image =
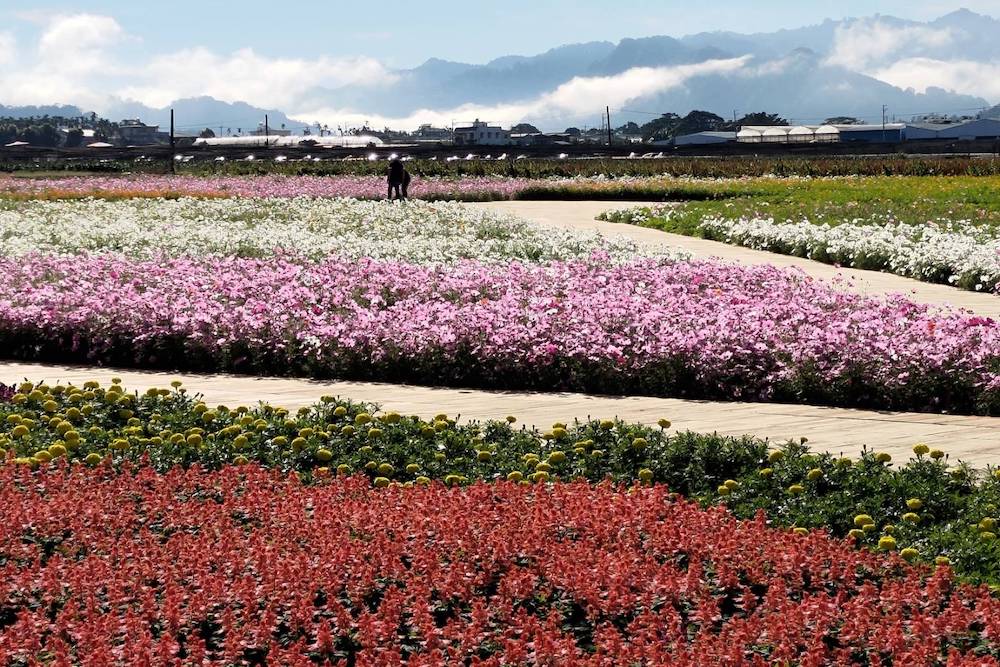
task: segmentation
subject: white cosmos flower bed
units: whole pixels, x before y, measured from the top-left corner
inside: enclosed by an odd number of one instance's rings
[[[850,267],[879,270],[931,282],[944,282],[975,290],[994,291],[1000,278],[1000,241],[992,229],[976,226],[966,221],[938,221],[917,225],[886,221],[847,222],[838,225],[814,224],[807,221],[793,222],[777,222],[772,219],[706,219],[699,225],[706,237],[750,248],[800,256]]]
[[[145,199],[6,202],[0,206],[0,256],[19,256],[31,253],[72,254],[87,252],[118,253],[132,257],[211,255],[264,256],[284,251],[314,257],[334,255],[351,259],[363,257],[423,264],[447,263],[469,259],[490,264],[514,260],[544,262],[588,257],[595,253],[607,253],[611,262],[625,262],[642,255],[685,260],[688,254],[668,247],[644,247],[627,238],[545,228],[510,215],[470,208],[457,203],[406,202],[400,203],[299,197],[290,199]]]

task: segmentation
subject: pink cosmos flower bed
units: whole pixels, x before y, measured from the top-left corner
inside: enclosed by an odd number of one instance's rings
[[[43,195],[54,196],[161,196],[165,195],[265,197],[288,197],[305,196],[328,197],[380,198],[386,197],[386,182],[383,176],[288,176],[274,175],[250,177],[141,175],[128,177],[98,176],[35,179],[0,177],[0,193],[27,196]],[[483,177],[463,177],[459,179],[427,178],[416,177],[411,184],[410,195],[415,198],[473,200],[510,199],[528,187],[538,185],[538,181],[525,178]]]
[[[0,348],[19,358],[72,360],[207,370],[232,370],[499,388],[530,388],[731,399],[798,401],[897,409],[997,413],[998,327],[992,320],[918,306],[901,297],[879,300],[843,293],[799,273],[767,267],[738,267],[714,262],[662,263],[650,260],[616,267],[601,261],[491,267],[470,263],[438,268],[368,260],[311,262],[293,257],[129,260],[108,256],[0,258]]]

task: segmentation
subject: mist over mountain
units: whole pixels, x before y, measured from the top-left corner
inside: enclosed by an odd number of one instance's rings
[[[413,68],[393,70],[367,60],[358,76],[339,76],[351,68],[298,70],[293,79],[279,75],[271,86],[261,86],[259,78],[242,86],[240,68],[222,75],[204,67],[203,85],[204,95],[184,98],[165,106],[151,106],[127,99],[128,93],[109,92],[108,101],[95,110],[114,120],[137,117],[150,124],[169,125],[169,107],[176,108],[178,128],[193,133],[207,126],[217,131],[255,128],[267,112],[272,126],[300,130],[305,122],[356,126],[366,122],[406,129],[424,123],[443,125],[480,118],[509,125],[525,120],[547,130],[597,123],[605,106],[611,107],[616,123],[648,120],[651,114],[702,109],[726,116],[764,110],[801,122],[819,122],[826,117],[844,115],[879,123],[884,104],[891,120],[930,113],[973,114],[1000,102],[1000,20],[962,9],[925,23],[881,15],[833,21],[764,33],[706,32],[679,37],[658,36],[562,45],[536,55],[505,55],[484,64],[454,62],[433,58]],[[34,115],[27,111],[0,107],[0,113]],[[56,116],[55,106],[41,112]]]

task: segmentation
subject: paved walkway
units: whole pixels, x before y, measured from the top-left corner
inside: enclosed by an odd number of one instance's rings
[[[266,402],[293,409],[316,402],[322,394],[381,404],[384,409],[429,417],[441,412],[467,420],[501,419],[509,415],[517,416],[521,424],[546,428],[558,420],[619,417],[627,421],[654,424],[661,418],[671,419],[674,429],[737,435],[750,434],[778,441],[807,437],[814,448],[855,456],[864,446],[891,453],[896,461],[909,458],[914,443],[922,442],[947,451],[952,460],[961,459],[977,466],[1000,463],[1000,418],[903,413],[887,413],[807,406],[759,403],[726,403],[640,397],[610,397],[563,393],[557,394],[482,391],[352,382],[327,382],[282,378],[261,378],[227,375],[191,375],[85,367],[11,363],[0,363],[0,382],[11,383],[24,380],[83,384],[87,379],[109,384],[112,377],[120,377],[127,389],[143,391],[151,386],[167,387],[172,379],[181,379],[189,391],[203,394],[208,402],[233,407]]]
[[[965,308],[981,315],[1000,318],[1000,298],[991,294],[976,293],[947,286],[927,283],[880,272],[842,268],[802,258],[755,250],[708,240],[662,232],[654,229],[619,223],[612,223],[594,220],[596,216],[604,211],[643,205],[639,203],[615,202],[504,201],[469,205],[512,213],[544,225],[570,229],[597,230],[607,235],[624,235],[646,244],[665,244],[688,249],[698,257],[712,257],[743,264],[766,264],[785,267],[796,267],[815,277],[829,280],[839,277],[850,279],[848,290],[864,294],[904,293],[913,300],[921,303],[950,305]]]

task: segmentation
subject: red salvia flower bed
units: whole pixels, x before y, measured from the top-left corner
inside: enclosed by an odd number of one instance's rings
[[[801,536],[770,529],[763,519],[740,523],[724,511],[673,500],[664,487],[624,489],[582,483],[524,486],[508,483],[449,489],[442,486],[375,489],[364,479],[330,479],[306,486],[296,478],[249,465],[213,473],[177,470],[161,475],[145,468],[117,474],[107,469],[55,468],[40,472],[9,465],[0,468],[0,664],[102,665],[217,664],[415,664],[600,664],[696,665],[868,663],[886,665],[993,664],[1000,648],[1000,603],[985,589],[958,585],[945,567],[934,572],[910,567],[894,556],[876,556],[821,534]]]

